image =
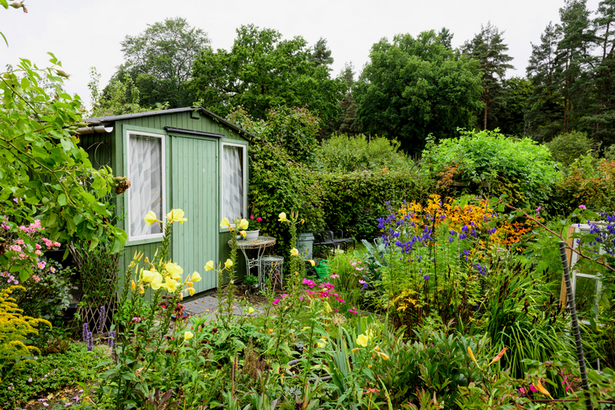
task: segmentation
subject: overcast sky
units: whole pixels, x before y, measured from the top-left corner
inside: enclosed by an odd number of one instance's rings
[[[531,53],[531,43],[538,44],[542,33],[549,22],[559,22],[559,8],[563,6],[565,0],[408,0],[404,1],[382,0],[315,0],[309,1],[275,0],[231,0],[221,1],[199,0],[61,0],[25,0],[29,13],[25,14],[20,10],[0,8],[0,30],[10,43],[8,48],[0,41],[0,62],[3,69],[6,64],[16,65],[19,58],[27,58],[41,66],[47,65],[47,52],[53,52],[62,62],[64,68],[71,76],[66,87],[70,94],[78,93],[87,104],[89,96],[90,67],[95,67],[101,75],[101,87],[105,86],[117,67],[123,62],[120,43],[128,35],[137,35],[145,30],[147,25],[172,17],[185,17],[191,26],[200,28],[208,34],[213,48],[231,49],[238,26],[251,23],[263,28],[272,28],[281,32],[284,38],[302,36],[312,45],[321,37],[326,38],[334,60],[333,74],[338,75],[345,63],[352,63],[357,74],[368,60],[371,46],[385,36],[390,39],[396,34],[405,33],[416,35],[422,31],[446,27],[454,34],[452,46],[457,47],[480,31],[481,25],[490,22],[503,31],[515,69],[508,72],[507,76],[524,76],[528,59]],[[594,12],[597,8],[599,0],[587,0],[588,8]]]

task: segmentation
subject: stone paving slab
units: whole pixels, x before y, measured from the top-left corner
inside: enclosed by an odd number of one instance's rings
[[[216,312],[218,311],[218,298],[214,295],[210,294],[183,302],[187,314],[194,316],[206,316],[209,321],[215,319]],[[233,315],[245,316],[244,308],[240,307],[235,302],[234,306]],[[261,313],[264,311],[259,305],[253,306],[256,311]]]

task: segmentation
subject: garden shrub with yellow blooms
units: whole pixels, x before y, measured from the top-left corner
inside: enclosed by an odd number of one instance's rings
[[[23,342],[32,334],[38,334],[37,327],[41,324],[45,324],[51,328],[51,324],[46,320],[21,315],[24,311],[19,308],[11,294],[18,289],[25,291],[24,287],[17,285],[13,285],[0,291],[0,374],[3,378],[8,376],[13,370],[21,367],[30,360],[34,353],[40,353],[36,347],[30,346]]]

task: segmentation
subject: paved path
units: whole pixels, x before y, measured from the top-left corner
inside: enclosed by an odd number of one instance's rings
[[[196,298],[183,302],[185,307],[185,311],[188,315],[197,316],[206,316],[210,320],[214,319],[218,308],[218,299],[216,294],[206,294],[203,296],[197,296]],[[244,308],[240,307],[239,299],[234,304],[235,309],[233,311],[233,315],[245,315]],[[257,305],[253,305],[255,310],[262,313],[263,310],[261,306]],[[255,315],[258,313],[254,313],[251,315]]]

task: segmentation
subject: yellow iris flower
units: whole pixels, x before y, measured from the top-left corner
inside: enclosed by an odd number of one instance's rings
[[[207,271],[215,269],[213,260],[211,260],[207,262],[205,266],[205,270]]]
[[[149,211],[144,218],[144,219],[147,224],[151,226],[153,223],[158,221],[154,212],[153,211]]]
[[[174,209],[166,215],[168,221],[172,222],[173,223],[178,222],[183,225],[183,221],[184,222],[188,220],[184,217],[184,211],[181,209]]]

